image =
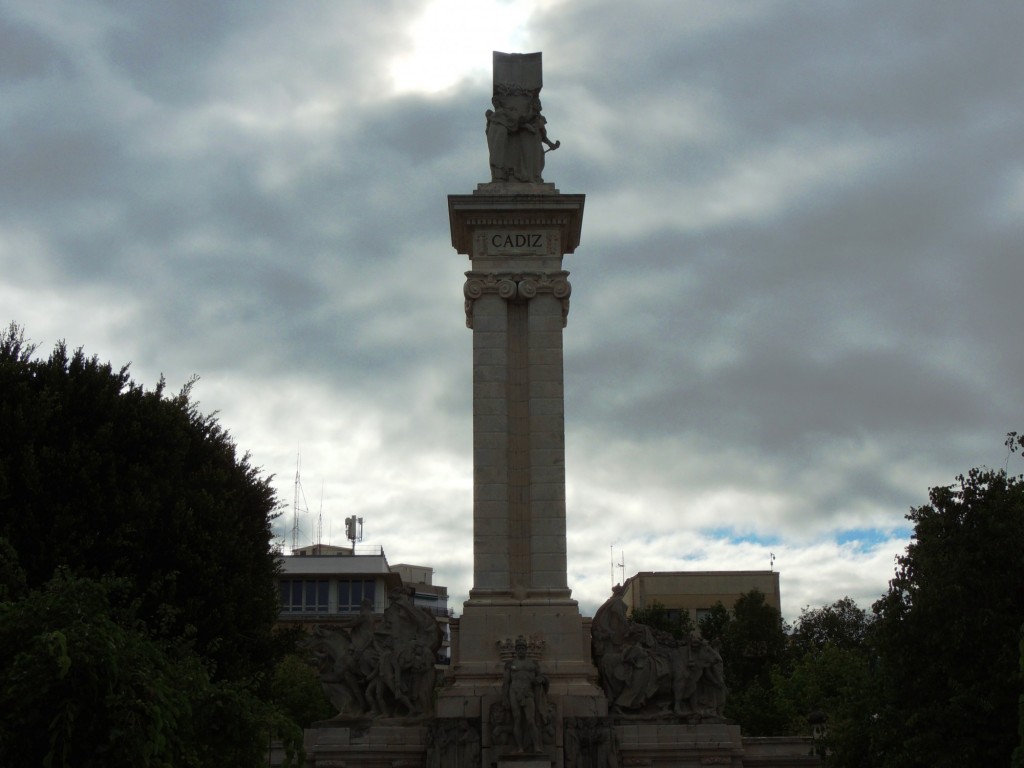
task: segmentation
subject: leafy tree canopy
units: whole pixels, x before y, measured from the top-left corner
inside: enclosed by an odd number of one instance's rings
[[[930,503],[911,510],[907,518],[915,524],[912,539],[904,555],[900,555],[887,593],[875,605],[877,642],[885,688],[874,765],[887,766],[1008,765],[1017,740],[1018,706],[1022,689],[1018,640],[1024,611],[1024,478],[999,470],[973,469],[951,486],[930,489]]]
[[[180,641],[155,639],[135,614],[131,582],[121,579],[85,579],[60,568],[51,581],[16,601],[0,602],[0,691],[0,765],[74,766],[119,768],[226,765],[253,766],[264,763],[267,738],[271,732],[286,735],[293,746],[302,735],[243,683],[211,680],[208,664]]]
[[[163,381],[149,392],[131,381],[126,372],[58,344],[47,359],[38,359],[15,325],[0,335],[0,681],[0,764],[56,766],[187,766],[263,764],[270,735],[284,738],[289,763],[301,742],[301,728],[269,700],[278,645],[271,633],[277,614],[270,526],[277,504],[268,479],[262,478],[212,416],[203,416],[189,398],[189,384],[177,396],[165,397]]]
[[[738,597],[729,620],[724,629],[721,644],[726,680],[730,693],[726,703],[725,715],[740,723],[750,735],[772,736],[785,734],[793,715],[772,684],[772,670],[786,662],[786,626],[779,611],[768,604],[763,593],[755,589]]]
[[[634,608],[630,616],[633,621],[650,627],[656,630],[667,633],[677,640],[687,637],[696,629],[687,610],[671,611],[658,601],[654,601],[645,608]]]
[[[804,607],[791,635],[791,642],[798,653],[820,652],[828,645],[845,650],[852,650],[862,648],[865,642],[874,616],[858,606],[854,600],[847,596],[829,605],[814,609]]]
[[[165,396],[163,380],[151,391],[131,381],[126,367],[118,369],[59,343],[47,359],[36,359],[21,330],[12,324],[0,338],[0,536],[10,543],[0,555],[0,568],[15,560],[25,583],[11,583],[7,590],[42,587],[63,566],[73,575],[95,579],[113,575],[127,582],[140,619],[163,637],[190,637],[197,652],[211,662],[214,678],[239,680],[270,672],[275,654],[270,632],[277,615],[270,525],[277,505],[271,485],[242,455],[214,417],[201,414],[190,398],[190,384],[175,396]]]

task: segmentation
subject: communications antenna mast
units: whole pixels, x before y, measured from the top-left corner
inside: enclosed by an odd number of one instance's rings
[[[294,485],[293,514],[293,518],[291,534],[291,546],[292,552],[298,549],[299,545],[300,526],[299,525],[299,511],[308,514],[308,505],[305,500],[304,493],[301,484],[300,473],[301,457],[297,453],[296,471]],[[299,504],[301,499],[302,505]]]
[[[322,480],[322,483],[320,505],[317,522],[315,545],[315,555],[322,555],[322,545],[323,509],[323,505],[324,485]]]
[[[620,584],[624,582],[625,561],[624,560],[624,551],[620,551],[620,562],[615,564],[614,553],[614,545],[610,545],[611,586],[614,587],[616,583],[615,576],[615,569],[619,568],[621,572]]]
[[[345,519],[346,529],[346,536],[352,545],[354,555],[355,545],[357,541],[361,541],[363,537],[363,517],[358,517],[353,515]]]

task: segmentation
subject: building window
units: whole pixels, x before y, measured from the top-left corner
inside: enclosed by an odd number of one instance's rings
[[[436,615],[436,611],[439,607],[438,602],[438,596],[418,593],[414,595],[413,604],[417,607],[425,609]]]
[[[328,612],[328,605],[329,589],[327,580],[293,579],[295,580],[282,580],[279,585],[281,608],[281,612]]]
[[[338,613],[358,613],[363,599],[375,604],[375,582],[371,580],[338,580]]]

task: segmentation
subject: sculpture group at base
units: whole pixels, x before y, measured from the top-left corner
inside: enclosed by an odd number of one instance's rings
[[[315,656],[324,690],[341,719],[348,717],[412,717],[432,714],[436,679],[435,662],[442,640],[440,627],[430,613],[413,605],[408,588],[392,590],[390,604],[381,617],[374,614],[372,602],[364,601],[356,617],[336,627],[316,627],[306,645]]]
[[[615,766],[614,718],[671,718],[688,722],[721,722],[726,693],[721,655],[698,635],[681,641],[629,619],[620,586],[615,588],[611,598],[596,611],[591,628],[593,660],[608,702],[609,718],[566,718],[561,729],[567,765]],[[318,662],[323,688],[339,713],[332,723],[355,719],[402,718],[433,719],[436,681],[435,660],[443,636],[432,614],[412,604],[409,589],[394,589],[384,614],[374,614],[372,603],[364,602],[358,615],[334,628],[316,627],[306,645]],[[505,661],[500,696],[489,708],[487,742],[508,753],[542,754],[557,742],[556,706],[548,699],[549,683],[542,669],[543,643],[519,638],[497,642],[497,656]],[[436,719],[431,727],[428,753],[434,761],[456,752],[462,758],[478,754],[481,747],[480,721],[461,720],[457,723]]]
[[[694,721],[721,721],[726,695],[722,659],[719,653],[706,641],[695,634],[683,642],[629,619],[620,587],[615,587],[611,598],[598,609],[592,624],[592,645],[594,661],[612,712],[616,714],[673,714]]]

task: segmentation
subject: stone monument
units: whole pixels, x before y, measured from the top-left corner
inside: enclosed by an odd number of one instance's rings
[[[563,193],[542,178],[545,154],[561,145],[549,139],[541,110],[542,54],[494,53],[492,108],[484,112],[490,177],[470,194],[447,197],[452,245],[471,262],[463,288],[466,323],[473,333],[473,583],[461,617],[451,623],[452,662],[435,702],[428,701],[426,661],[439,643],[430,619],[398,592],[382,618],[366,611],[338,634],[315,635],[310,645],[321,655],[324,684],[340,714],[306,733],[307,760],[311,766],[408,766],[416,768],[616,768],[621,765],[668,766],[744,765],[740,728],[722,721],[725,689],[720,656],[699,638],[680,643],[631,621],[617,591],[591,620],[583,617],[567,583],[564,425],[563,330],[567,324],[571,287],[561,261],[579,245],[585,196]],[[791,765],[776,760],[748,765]]]
[[[451,681],[438,700],[437,716],[480,718],[485,766],[511,756],[534,755],[538,765],[562,765],[562,722],[565,717],[604,717],[608,708],[590,657],[589,622],[584,620],[567,584],[562,333],[567,321],[571,288],[561,262],[579,243],[585,196],[563,194],[542,179],[545,151],[560,146],[548,139],[539,96],[542,85],[542,55],[494,53],[492,110],[485,112],[491,181],[479,185],[471,195],[449,195],[449,216],[453,248],[471,260],[464,287],[466,322],[473,335],[474,583],[453,637]]]

